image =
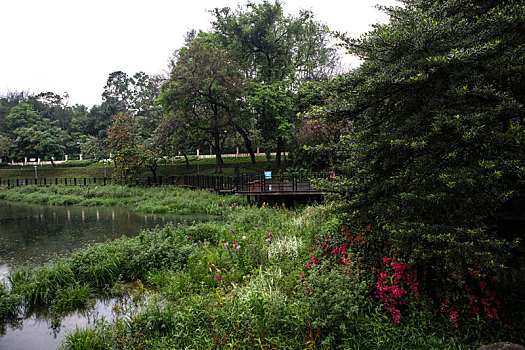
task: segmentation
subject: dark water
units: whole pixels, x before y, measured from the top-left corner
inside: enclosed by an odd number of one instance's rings
[[[136,235],[143,229],[166,225],[164,224],[210,220],[209,216],[198,215],[178,216],[172,215],[142,214],[119,208],[115,209],[102,207],[79,207],[71,206],[65,207],[30,205],[0,201],[0,280],[4,279],[5,275],[11,268],[25,264],[40,265],[51,260],[56,256],[63,256],[87,245],[121,237]],[[103,301],[99,300],[91,310],[72,313],[62,318],[58,323],[46,314],[33,314],[25,319],[2,324],[0,322],[0,350],[26,349],[56,349],[65,334],[65,330],[70,330],[88,325],[95,314],[108,317],[115,306],[115,300]]]

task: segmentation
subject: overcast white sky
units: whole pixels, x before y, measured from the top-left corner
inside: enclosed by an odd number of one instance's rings
[[[89,107],[101,103],[101,95],[109,73],[120,70],[130,75],[140,71],[150,74],[163,73],[167,68],[167,62],[173,51],[181,47],[185,33],[192,28],[206,30],[211,29],[211,15],[206,11],[218,7],[234,7],[240,3],[245,4],[247,0],[147,0],[0,0],[0,46],[0,95],[4,95],[9,91],[27,91],[34,93],[50,91],[60,94],[69,93],[69,104],[83,104]],[[375,8],[375,4],[388,5],[397,5],[395,0],[286,0],[284,7],[287,14],[297,14],[300,9],[308,9],[314,12],[318,21],[326,23],[330,29],[348,33],[353,38],[371,29],[370,24],[387,21],[386,15]]]

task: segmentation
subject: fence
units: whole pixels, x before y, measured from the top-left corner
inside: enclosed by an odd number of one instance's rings
[[[320,192],[316,187],[317,180],[321,178],[326,178],[325,174],[280,173],[270,178],[266,178],[263,173],[252,173],[250,174],[243,174],[232,177],[226,176],[165,176],[141,178],[134,181],[129,185],[144,186],[151,186],[174,185],[192,188],[208,189],[218,192],[259,192]],[[23,186],[52,186],[54,185],[77,186],[120,184],[122,185],[127,184],[124,180],[117,180],[110,178],[84,177],[79,178],[57,178],[23,179],[0,179],[0,186],[9,188]]]

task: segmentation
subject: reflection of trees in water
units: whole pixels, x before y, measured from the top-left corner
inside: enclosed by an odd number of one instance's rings
[[[13,330],[17,330],[17,329],[21,330],[23,327],[23,318],[19,317],[12,317],[10,318],[4,319],[0,321],[0,337],[5,335],[8,327]]]
[[[169,214],[149,214],[139,213],[120,208],[60,206],[52,207],[48,206],[30,205],[0,201],[0,259],[5,261],[12,266],[22,264],[39,264],[47,262],[57,256],[67,256],[70,252],[88,245],[125,236],[136,236],[141,230],[152,228],[158,225],[163,226],[168,223],[174,223],[210,220],[211,216],[203,215],[187,216],[183,217]]]

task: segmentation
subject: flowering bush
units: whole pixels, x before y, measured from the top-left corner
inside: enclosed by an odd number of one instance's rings
[[[396,324],[401,323],[404,316],[408,316],[424,298],[430,313],[435,316],[443,315],[446,323],[455,328],[462,324],[467,325],[475,321],[497,321],[503,316],[499,301],[494,291],[490,289],[490,279],[475,262],[464,268],[465,274],[446,261],[433,265],[437,261],[433,255],[415,250],[407,253],[406,248],[399,235],[389,240],[385,239],[385,232],[392,233],[387,227],[380,229],[373,229],[369,226],[357,225],[351,228],[345,227],[338,233],[327,232],[314,238],[314,245],[310,247],[301,272],[302,288],[312,308],[316,312],[323,312],[323,322],[316,321],[312,323],[322,335],[326,322],[333,318],[342,323],[341,308],[351,310],[358,309],[364,305],[360,299],[345,299],[344,304],[335,293],[335,285],[343,280],[347,283],[342,289],[347,294],[358,290],[360,294],[366,295],[368,300],[377,306]]]
[[[417,302],[418,288],[417,273],[416,269],[412,268],[407,264],[398,260],[394,257],[386,257],[382,259],[382,264],[378,264],[376,270],[377,276],[375,298],[380,302],[383,307],[390,315],[395,323],[399,323],[401,318],[401,309],[408,304],[413,297]]]

